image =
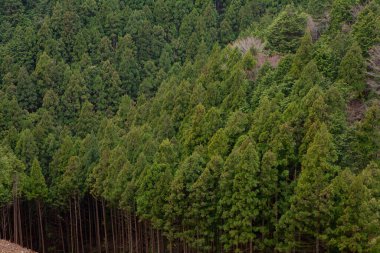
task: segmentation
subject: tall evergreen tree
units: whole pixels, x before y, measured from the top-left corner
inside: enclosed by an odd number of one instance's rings
[[[326,125],[322,124],[315,136],[313,141],[309,146],[306,154],[302,160],[302,170],[297,182],[295,189],[295,193],[291,199],[291,206],[288,212],[280,220],[281,228],[285,230],[286,239],[285,243],[292,248],[302,248],[301,244],[310,243],[309,247],[313,245],[316,252],[320,252],[321,248],[321,235],[328,221],[326,211],[321,204],[324,202],[323,192],[337,173],[338,169],[334,164],[338,158],[332,136],[329,132]],[[298,241],[301,236],[305,242]]]
[[[365,85],[364,79],[365,75],[365,62],[363,57],[362,52],[358,44],[354,43],[348,51],[342,60],[339,71],[339,77],[351,87],[356,93],[360,95],[364,91]]]
[[[259,183],[258,179],[259,173],[259,158],[254,144],[250,137],[244,136],[239,141],[232,152],[226,160],[221,176],[220,188],[221,196],[218,206],[218,212],[222,221],[220,225],[221,235],[221,242],[226,250],[233,248],[239,249],[239,246],[249,243],[250,252],[253,252],[253,248],[255,237],[255,231],[256,223],[259,213]]]

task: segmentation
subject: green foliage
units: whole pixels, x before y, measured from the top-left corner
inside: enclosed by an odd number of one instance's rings
[[[342,60],[339,70],[339,77],[351,87],[357,94],[361,94],[365,87],[364,79],[365,75],[365,70],[366,68],[364,59],[362,55],[362,52],[358,44],[354,43],[348,51]]]
[[[337,31],[341,29],[342,24],[346,22],[348,23],[352,22],[353,18],[351,11],[351,9],[354,5],[358,3],[360,1],[354,0],[335,0],[332,2],[331,13],[332,14],[330,14],[332,18],[330,26],[330,30],[335,31]]]
[[[379,1],[229,0],[205,1],[170,0],[84,1],[34,1],[0,0],[0,205],[7,217],[8,209],[22,207],[20,224],[36,224],[22,215],[28,212],[33,216],[36,202],[44,235],[54,244],[59,241],[52,238],[61,229],[57,223],[72,222],[62,227],[64,245],[49,245],[49,251],[100,251],[88,248],[88,231],[94,236],[98,220],[105,218],[100,227],[101,237],[108,236],[108,251],[112,251],[113,240],[128,242],[128,251],[209,252],[376,252],[380,251],[379,234],[379,105],[375,79],[368,79],[367,71],[377,71],[376,46],[379,41]],[[74,238],[78,233],[86,246],[81,248]],[[129,228],[119,233],[124,224],[118,220],[124,217]],[[100,250],[106,250],[106,243],[100,242]],[[366,70],[366,63],[373,65]]]
[[[322,229],[326,224],[327,220],[326,209],[321,206],[323,203],[323,191],[329,184],[336,174],[338,169],[333,165],[337,158],[336,150],[332,137],[325,124],[322,124],[318,130],[313,141],[309,146],[306,154],[302,160],[302,170],[297,182],[295,193],[292,197],[290,210],[281,218],[280,225],[285,231],[286,238],[285,243],[290,247],[297,247],[297,240],[293,237],[297,233],[303,235],[310,236],[316,240],[316,247],[318,247],[318,241],[321,237]]]
[[[26,129],[21,132],[17,143],[15,149],[16,153],[22,160],[26,165],[29,168],[33,167],[32,166],[33,161],[38,154],[38,148],[34,138],[33,133],[29,130],[31,129]]]
[[[311,55],[313,47],[311,35],[307,31],[301,40],[300,45],[296,52],[291,69],[289,73],[292,77],[296,78],[300,76],[302,69],[301,69],[304,65],[308,63],[311,58]]]
[[[38,96],[35,84],[32,80],[26,68],[22,67],[19,71],[17,78],[17,98],[19,103],[21,107],[28,110],[29,111],[34,111],[37,109],[38,105]]]
[[[324,11],[326,11],[326,9],[331,3],[331,1],[329,0],[312,0],[308,1],[307,11],[314,16],[318,17],[322,16]]]
[[[259,185],[258,179],[259,167],[258,155],[256,150],[255,145],[249,137],[242,137],[242,138],[226,160],[221,176],[220,187],[221,197],[218,204],[218,211],[222,220],[220,227],[222,233],[221,237],[221,241],[226,250],[230,249],[234,246],[244,243],[252,242],[255,237],[253,225],[259,213],[258,207],[259,203],[258,197]]]
[[[17,158],[9,148],[7,147],[0,146],[0,172],[1,170],[0,177],[0,205],[7,205],[11,202],[13,198],[21,195],[23,185],[24,177],[24,171],[25,167],[23,163],[19,160]]]
[[[269,49],[277,51],[281,53],[288,53],[295,52],[300,44],[300,39],[304,33],[306,23],[306,19],[304,15],[295,10],[293,6],[288,6],[284,11],[280,13],[278,17],[274,20],[270,27],[268,27],[267,38],[267,46]]]
[[[31,167],[29,176],[26,179],[24,190],[28,200],[43,200],[47,197],[48,193],[48,189],[45,180],[43,173],[42,175],[42,170],[39,163],[37,159],[34,159]]]
[[[380,42],[380,19],[378,13],[380,12],[380,8],[379,3],[373,1],[361,11],[353,27],[353,31],[352,32],[356,40],[365,54],[371,47]]]
[[[185,215],[190,227],[195,227],[186,235],[189,239],[189,241],[194,248],[200,248],[206,251],[212,249],[213,243],[216,235],[215,231],[219,222],[217,214],[217,204],[219,197],[219,180],[223,166],[223,159],[219,156],[213,156],[210,160],[201,174],[191,187],[189,198],[190,200],[190,206],[189,210]]]
[[[326,211],[331,214],[330,221],[331,225],[325,230],[322,237],[326,240],[327,244],[340,251],[344,251],[349,250],[355,252],[370,252],[376,250],[379,244],[375,238],[373,242],[369,242],[379,235],[375,228],[379,226],[380,219],[375,215],[378,210],[378,203],[372,196],[373,193],[366,182],[366,174],[367,170],[362,174],[358,175],[354,175],[350,170],[346,169],[339,174],[326,189],[325,196],[327,196]],[[378,180],[378,178],[373,181]]]
[[[354,168],[363,168],[373,160],[378,159],[378,152],[380,145],[379,139],[380,137],[379,128],[380,112],[378,104],[374,104],[368,109],[364,118],[359,122],[357,122],[350,133],[351,134],[348,148],[345,159],[347,163]]]

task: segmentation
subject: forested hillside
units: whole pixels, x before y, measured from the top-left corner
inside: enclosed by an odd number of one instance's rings
[[[293,252],[380,252],[380,0],[38,0],[0,0],[0,237],[40,252],[89,253],[104,253]]]

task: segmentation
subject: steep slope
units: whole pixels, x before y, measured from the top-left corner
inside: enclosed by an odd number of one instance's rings
[[[334,0],[314,1],[277,1],[263,0],[183,1],[171,0],[149,1],[119,0],[105,1],[44,1],[36,2],[7,0],[1,2],[0,89],[0,235],[21,244],[31,245],[40,252],[188,252],[377,252],[380,248],[379,190],[380,180],[380,107],[378,89],[378,47],[380,35],[379,1]]]

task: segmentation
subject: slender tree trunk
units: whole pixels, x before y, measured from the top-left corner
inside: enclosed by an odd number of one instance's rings
[[[115,239],[114,235],[115,237],[114,225],[114,221],[113,208],[111,208],[111,226],[112,240],[113,248],[113,252],[116,252],[116,246]]]
[[[76,253],[77,253],[81,252],[79,250],[79,241],[78,224],[78,218],[77,199],[74,195],[74,208],[75,224],[75,236],[74,234],[75,240],[75,245]]]
[[[69,206],[70,212],[69,210],[70,220],[70,242],[71,252],[74,252],[74,243],[73,230],[72,217],[72,213],[71,198],[69,202]]]
[[[137,219],[135,215],[132,216],[134,216],[135,230],[135,245],[136,251],[134,252],[139,253],[139,242],[138,238],[139,234],[138,228]]]
[[[103,217],[104,233],[104,241],[106,253],[110,252],[109,251],[108,246],[107,229],[106,213],[104,201],[102,198],[102,209]]]
[[[18,241],[18,234],[17,217],[17,212],[18,214],[17,207],[17,201],[15,197],[14,196],[13,207],[13,228],[14,226],[13,231],[14,229],[13,234],[13,240],[17,245]]]
[[[129,238],[128,240],[129,252],[133,252],[134,244],[133,234],[132,221],[132,217],[130,213],[127,218],[128,226],[128,238]]]
[[[319,253],[320,244],[319,235],[319,220],[318,222],[317,229],[316,238],[315,247],[316,253]]]
[[[149,235],[146,224],[146,222],[145,220],[142,224],[144,228],[144,234],[142,236],[146,238],[144,238],[145,240],[145,252],[149,252]]]
[[[60,233],[62,244],[62,248],[64,253],[66,252],[65,247],[64,237],[63,233],[62,222],[63,221],[59,220],[59,225]]]
[[[121,231],[121,238],[122,248],[122,252],[126,252],[125,238],[127,237],[125,229],[125,217],[124,217],[122,212],[120,210],[120,215]]]
[[[79,219],[79,229],[81,241],[81,247],[82,253],[84,253],[84,243],[83,236],[82,223],[81,212],[80,201],[79,196],[76,197],[78,198],[77,201],[78,205]]]
[[[159,230],[156,230],[157,242],[157,252],[160,253],[161,251],[160,243],[160,239]]]
[[[17,198],[18,210],[18,223],[19,239],[19,244],[22,245],[23,245],[23,231],[22,227],[21,214],[20,202],[20,198]]]
[[[96,210],[96,226],[97,240],[97,244],[98,252],[101,252],[101,247],[100,232],[99,215],[98,201],[95,198]]]
[[[29,245],[30,249],[33,249],[33,242],[32,227],[32,222],[31,207],[31,203],[29,202],[28,204],[29,208],[28,212],[29,232],[29,239],[30,243]]]
[[[154,249],[155,244],[154,239],[155,239],[154,235],[153,230],[149,223],[147,221],[147,226],[149,230],[149,237],[150,241],[149,239],[150,244],[151,252],[155,252],[155,247]]]
[[[89,199],[88,202],[88,212],[89,218],[88,216],[89,226],[89,253],[92,253],[92,227],[91,210],[92,210],[91,207],[91,199]]]
[[[45,244],[44,235],[42,219],[42,215],[41,204],[39,200],[37,200],[38,215],[39,223],[40,236],[41,240],[42,253],[45,253]]]

